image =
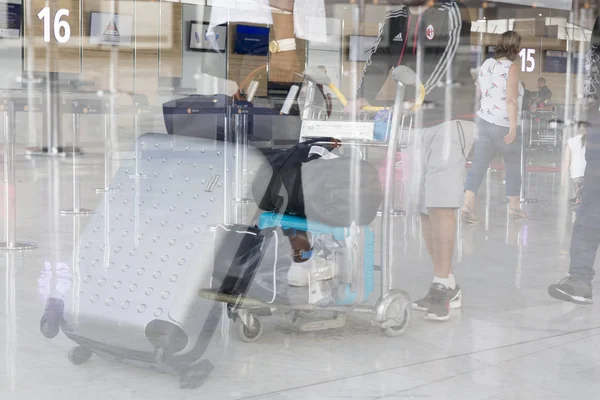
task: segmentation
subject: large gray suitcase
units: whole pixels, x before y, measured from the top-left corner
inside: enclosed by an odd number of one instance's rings
[[[115,357],[139,365],[181,375],[181,387],[198,387],[213,367],[205,357],[205,351],[220,323],[223,305],[198,297],[199,290],[210,286],[215,244],[215,226],[229,222],[235,161],[233,144],[202,139],[159,134],[145,134],[136,141],[137,169],[134,163],[120,168],[111,183],[118,191],[104,195],[80,238],[78,265],[74,269],[71,288],[62,299],[50,298],[41,325],[42,333],[49,338],[57,335],[59,325],[64,334],[79,345],[70,351],[69,358],[75,365],[85,361],[94,353]],[[249,158],[262,156],[251,149],[247,153]]]

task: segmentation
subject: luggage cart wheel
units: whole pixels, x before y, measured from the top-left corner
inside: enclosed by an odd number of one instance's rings
[[[402,335],[406,330],[409,324],[411,317],[411,301],[409,296],[406,292],[400,291],[394,292],[394,294],[385,311],[385,320],[382,324],[382,330],[385,335],[389,337],[396,337]]]
[[[75,365],[79,365],[82,364],[90,359],[93,353],[92,351],[84,347],[80,346],[77,346],[70,349],[68,353],[68,358],[71,363]]]
[[[58,319],[54,318],[50,315],[45,313],[42,317],[40,321],[40,330],[43,336],[49,339],[51,339],[57,336],[59,332],[60,323]]]
[[[239,337],[241,341],[248,343],[252,343],[256,341],[261,336],[262,332],[262,323],[258,317],[252,314],[247,314],[249,315],[242,317],[241,315],[236,321],[236,329]]]
[[[214,367],[212,363],[208,360],[202,360],[199,364],[188,370],[181,375],[179,385],[181,389],[195,389],[201,386],[212,371]]]

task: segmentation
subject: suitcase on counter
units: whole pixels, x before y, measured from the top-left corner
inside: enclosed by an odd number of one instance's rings
[[[84,362],[94,353],[120,359],[133,364],[180,375],[180,387],[198,387],[212,370],[212,363],[208,358],[217,345],[218,334],[213,335],[220,323],[224,305],[200,298],[197,291],[210,285],[215,247],[215,226],[229,222],[225,205],[232,204],[231,178],[235,161],[233,147],[230,143],[160,134],[146,134],[137,139],[138,169],[133,162],[120,168],[111,184],[119,191],[105,194],[81,235],[78,248],[79,262],[72,277],[72,287],[60,298],[49,299],[41,324],[42,333],[47,337],[55,337],[59,330],[79,345],[69,352],[69,358],[75,365]],[[262,157],[256,150],[248,149],[249,157]]]
[[[168,134],[217,140],[221,141],[225,140],[225,121],[228,110],[233,115],[247,113],[248,122],[246,128],[246,135],[253,140],[297,143],[300,137],[301,121],[298,106],[294,105],[287,116],[279,113],[284,102],[275,102],[257,105],[243,100],[234,100],[228,95],[193,95],[180,99],[172,100],[163,104],[163,113],[166,130]],[[234,118],[230,118],[231,125],[227,141],[235,141]]]
[[[226,139],[225,135],[226,117],[228,112],[228,108],[234,103],[231,97],[223,94],[217,95],[193,95],[180,99],[172,100],[163,104],[163,112],[166,130],[171,135],[187,136],[192,137],[222,141]],[[227,138],[229,142],[234,138]]]

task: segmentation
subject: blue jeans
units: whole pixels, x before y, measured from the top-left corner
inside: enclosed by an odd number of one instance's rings
[[[507,196],[520,196],[521,184],[520,164],[521,162],[521,137],[517,136],[516,140],[509,144],[505,144],[503,138],[509,133],[509,128],[496,125],[479,118],[477,121],[477,130],[478,136],[474,145],[474,159],[471,167],[468,172],[465,189],[476,194],[485,176],[494,155],[499,151],[504,160],[506,176],[506,186],[505,188]]]
[[[600,161],[588,161],[585,172],[584,181],[584,187],[582,197],[581,204],[577,211],[577,216],[573,230],[570,249],[570,265],[569,274],[574,278],[590,283],[595,275],[594,266],[597,251],[600,244]]]

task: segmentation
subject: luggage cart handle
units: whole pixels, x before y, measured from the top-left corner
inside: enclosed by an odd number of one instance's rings
[[[399,66],[393,70],[392,75],[397,84],[393,111],[389,134],[388,148],[386,156],[386,160],[384,192],[381,229],[381,263],[382,267],[381,282],[381,294],[385,299],[394,287],[393,282],[393,268],[394,263],[393,256],[393,231],[392,224],[390,220],[393,201],[393,191],[395,162],[398,143],[401,139],[403,132],[402,126],[407,114],[403,112],[403,108],[405,89],[407,85],[414,85],[418,84],[422,87],[414,71],[404,66]],[[424,88],[422,88],[420,93],[424,93]]]
[[[348,104],[348,100],[340,90],[332,83],[330,78],[325,72],[318,68],[307,69],[304,75],[305,79],[315,84],[328,86],[344,107]],[[413,77],[409,77],[410,73],[406,72],[403,67],[396,67],[392,73],[393,78],[404,85],[419,85],[419,95],[410,111],[415,112],[420,109],[424,101],[426,93],[424,85],[417,80],[415,74],[411,70]],[[378,112],[387,108],[386,107],[370,106],[361,107],[361,111],[372,112]]]

